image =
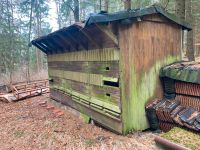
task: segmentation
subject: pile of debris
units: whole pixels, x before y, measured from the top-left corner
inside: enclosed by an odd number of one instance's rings
[[[49,84],[48,80],[37,80],[39,81],[23,82],[10,85],[5,86],[7,85],[1,86],[5,88],[0,88],[3,89],[1,93],[0,94],[0,100],[6,102],[12,102],[22,100],[30,97],[37,96],[46,93],[50,92],[49,91]]]

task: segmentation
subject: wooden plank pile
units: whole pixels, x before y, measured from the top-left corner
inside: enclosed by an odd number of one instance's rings
[[[19,83],[11,85],[10,84],[11,93],[1,93],[0,96],[0,100],[6,102],[12,102],[22,100],[30,97],[37,96],[46,93],[50,92],[49,91],[49,85],[48,80],[39,80],[41,81],[24,82]]]

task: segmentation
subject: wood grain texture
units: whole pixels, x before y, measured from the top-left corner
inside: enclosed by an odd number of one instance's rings
[[[119,49],[117,48],[106,48],[102,49],[99,49],[86,51],[86,50],[81,51],[71,52],[59,54],[48,55],[47,58],[48,58],[48,62],[57,61],[108,61],[119,60]]]
[[[123,122],[123,132],[126,133],[130,130],[143,130],[148,128],[148,124],[145,113],[145,106],[146,102],[147,102],[155,97],[162,97],[162,87],[159,80],[158,76],[160,68],[165,64],[167,64],[177,60],[180,56],[181,42],[181,28],[174,24],[170,23],[166,20],[157,16],[152,16],[148,17],[145,17],[145,19],[152,20],[158,20],[166,23],[160,23],[152,21],[146,21],[138,22],[134,24],[130,25],[126,25],[120,26],[119,32],[120,40],[119,38],[120,48],[120,66],[121,76],[120,74],[121,82],[120,81],[121,86],[122,112]]]
[[[100,101],[108,103],[114,106],[116,106],[120,108],[121,110],[120,93],[120,89],[115,87],[103,86],[99,86],[83,83],[70,80],[68,80],[56,77],[51,76],[51,79],[53,79],[53,82],[50,82],[50,86],[53,87],[62,87],[60,88],[67,90],[65,91],[70,91],[71,94],[73,92],[77,92],[86,96],[87,97],[100,100]]]
[[[101,74],[105,76],[112,77],[119,77],[119,61],[62,61],[64,62],[58,61],[54,61],[56,62],[50,62],[48,63],[48,67],[50,70],[53,69],[57,69],[66,71],[70,71],[86,73],[97,74]]]
[[[48,73],[49,71],[49,76],[52,76],[64,79],[71,80],[84,83],[90,84],[94,85],[103,86],[104,82],[104,80],[109,80],[118,81],[118,78],[112,77],[106,77],[102,74],[83,73],[81,72],[66,71],[57,69],[56,70],[49,68]]]
[[[122,133],[122,125],[121,121],[117,120],[112,118],[107,115],[102,114],[102,113],[90,108],[85,105],[78,103],[72,100],[69,96],[62,92],[58,90],[53,89],[49,89],[51,90],[51,98],[57,101],[63,102],[61,103],[68,106],[69,106],[87,115],[91,118],[93,119],[105,127],[110,129],[118,133]]]

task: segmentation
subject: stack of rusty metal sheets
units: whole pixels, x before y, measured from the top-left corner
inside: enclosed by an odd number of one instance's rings
[[[176,81],[175,83],[176,99],[179,99],[184,106],[192,106],[196,108],[198,110],[200,110],[200,84],[189,83],[185,82]]]
[[[163,67],[161,70],[160,76],[161,76],[163,83],[164,91],[166,99],[167,98],[172,99],[172,98],[179,99],[182,105],[186,107],[187,106],[191,106],[198,110],[200,110],[200,63],[198,62],[179,62]]]
[[[182,105],[180,100],[176,99],[162,99],[164,100],[156,101],[156,103],[151,104],[146,107],[147,111],[147,113],[151,113],[147,110],[152,109],[154,109],[155,110],[157,119],[159,127],[162,131],[166,132],[173,128],[173,127],[178,126],[187,128],[200,132],[200,111],[199,111],[195,108],[191,106],[186,106]],[[148,114],[148,116],[155,115],[155,114]],[[149,118],[149,120],[151,119],[153,118]],[[151,126],[151,122],[150,120],[150,124]]]
[[[168,99],[176,100],[180,101],[180,105],[175,108],[170,114],[173,121],[173,123],[170,119],[166,120],[167,116],[165,115],[163,120],[162,116],[158,116],[159,123],[160,129],[161,127],[164,131],[173,126],[171,124],[175,124],[180,126],[184,126],[190,128],[190,129],[199,130],[199,124],[198,119],[200,108],[200,63],[198,62],[177,62],[164,67],[161,69],[160,76],[163,82],[164,93],[164,97]],[[161,111],[163,110],[158,110]]]

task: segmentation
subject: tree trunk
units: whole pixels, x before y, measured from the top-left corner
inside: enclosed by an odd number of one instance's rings
[[[187,47],[186,54],[189,60],[189,61],[193,61],[195,60],[194,53],[194,48],[193,43],[194,45],[193,40],[193,29],[191,32],[190,30],[187,34]],[[193,27],[193,22],[192,9],[191,0],[186,0],[186,19]]]
[[[196,18],[196,22],[195,26],[196,30],[195,35],[195,44],[198,44],[195,46],[196,50],[195,48],[196,56],[196,57],[200,57],[200,27],[199,29],[200,22],[200,18]]]
[[[28,43],[30,43],[31,37],[32,24],[32,20],[33,6],[33,0],[31,0],[30,17],[29,15],[29,26],[28,39]],[[27,78],[29,82],[30,80],[30,50],[28,45],[27,47]]]
[[[131,8],[131,0],[125,0],[124,3],[124,7],[126,10],[130,10]]]
[[[175,3],[175,9],[176,7],[175,11],[176,15],[182,19],[185,20],[185,0],[176,0]],[[185,55],[185,51],[184,51],[186,46],[184,45],[184,41],[185,37],[184,39],[185,35],[183,30],[182,32],[182,38],[181,36],[182,40],[182,44],[181,42],[182,46],[181,53],[182,60],[183,59]]]
[[[37,37],[40,37],[41,35],[41,21],[42,23],[41,14],[41,7],[38,5],[40,5],[38,0],[34,1],[36,2],[35,4],[35,8],[37,8],[36,17],[36,23],[37,29],[36,33]],[[37,73],[39,73],[43,67],[42,58],[42,53],[38,48],[36,51],[36,61],[37,69]]]
[[[61,5],[61,1],[60,0],[56,0],[54,1],[56,5],[57,21],[59,29],[61,29],[62,26],[61,21],[62,23],[61,19],[60,12]]]
[[[101,12],[102,8],[102,0],[99,0],[99,9]]]
[[[75,22],[79,22],[80,18],[79,20],[79,0],[74,0],[74,16]]]
[[[200,23],[200,14],[199,16],[200,12],[200,5],[199,1],[193,1],[192,4],[193,7],[192,8],[193,12],[196,14],[193,18],[194,22],[193,20],[193,31],[194,37],[193,35],[194,41],[194,45],[195,45],[194,49],[195,53],[195,57],[199,57],[200,55],[200,45],[196,44],[199,43],[200,43],[200,27],[199,29],[200,25],[199,27]]]
[[[40,62],[40,56],[38,48],[36,51],[36,65],[37,73],[38,73],[40,69],[39,70],[40,65],[39,60]],[[37,27],[36,34],[38,38],[40,35],[39,22],[39,12],[37,12],[36,13],[36,25]],[[38,11],[38,6],[39,8],[38,1],[39,0],[36,0],[35,8],[37,8],[37,11]]]
[[[6,3],[7,18],[8,25],[9,35],[8,33],[9,37],[9,44],[8,48],[9,52],[8,56],[5,57],[8,57],[9,62],[7,62],[7,64],[9,72],[9,79],[11,84],[12,82],[12,76],[14,68],[14,58],[13,54],[14,48],[14,33],[13,29],[14,25],[14,17],[13,8],[13,4],[12,0],[8,1],[10,0],[7,0]]]
[[[108,12],[109,8],[109,0],[104,0],[104,11]]]
[[[176,4],[175,2],[176,8],[176,15],[180,17],[181,19],[185,20],[185,0],[176,0]]]

